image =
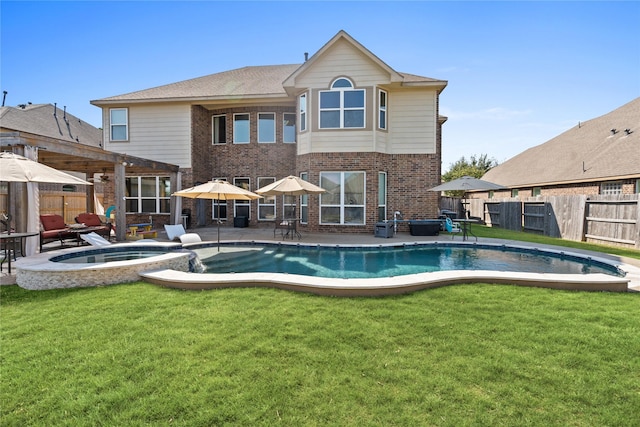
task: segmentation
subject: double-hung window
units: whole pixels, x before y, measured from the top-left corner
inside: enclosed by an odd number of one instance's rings
[[[320,172],[320,186],[328,191],[324,193],[320,194],[320,224],[355,224],[360,225],[365,223],[365,172]]]
[[[110,141],[128,141],[128,110],[125,108],[114,108],[110,110]]]
[[[301,195],[300,198],[300,217],[301,223],[308,223],[308,200],[309,196],[307,195]],[[308,181],[308,173],[306,172],[302,172],[299,177],[303,180]]]
[[[170,200],[171,190],[169,177],[135,176],[135,177],[125,177],[125,201],[127,213],[170,213]]]
[[[217,115],[212,117],[212,131],[213,133],[212,138],[213,144],[226,144],[226,115]]]
[[[250,220],[250,200],[235,200],[234,207],[234,217],[245,217]],[[236,186],[244,189],[250,191],[250,178],[234,178],[233,184]]]
[[[324,91],[320,91],[319,95],[320,109],[319,107],[320,119],[320,128],[325,129],[348,128],[365,128],[365,91],[361,89],[355,89],[351,81],[345,78],[338,78],[332,85],[331,90]]]
[[[296,114],[292,113],[283,113],[283,143],[296,143]]]
[[[222,221],[227,221],[227,201],[223,199],[212,199],[212,219]],[[226,177],[214,177],[213,180],[219,179],[225,181],[227,180]]]
[[[387,92],[380,89],[379,94],[379,100],[378,104],[379,112],[378,127],[383,130],[387,129]]]
[[[306,94],[302,94],[299,98],[299,104],[300,124],[300,128],[301,132],[306,131],[307,127],[307,96]]]
[[[246,114],[234,114],[233,141],[236,144],[248,144],[250,141],[250,117],[248,113]]]
[[[275,115],[274,113],[258,113],[258,143],[275,143],[276,136]]]
[[[387,176],[386,172],[379,172],[378,175],[378,221],[383,221],[387,219]]]
[[[258,220],[271,220],[275,219],[276,213],[276,196],[265,196],[258,200]],[[259,189],[267,185],[271,184],[275,182],[275,178],[257,177],[257,184]]]

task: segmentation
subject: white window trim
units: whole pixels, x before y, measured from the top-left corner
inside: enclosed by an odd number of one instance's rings
[[[124,142],[129,141],[129,119],[128,108],[109,108],[109,142]],[[112,121],[112,111],[125,111],[125,124],[120,123],[114,124]],[[125,126],[125,139],[113,139],[113,126]]]
[[[297,127],[295,123],[294,124],[294,140],[292,141],[286,141],[285,138],[285,131],[286,127],[285,125],[286,121],[285,117],[288,116],[292,116],[296,119],[298,118],[297,117],[295,113],[283,113],[282,118],[282,137],[283,143],[288,144],[295,144],[297,141]]]
[[[161,212],[160,206],[161,206],[160,200],[170,201],[170,196],[160,196],[160,179],[170,180],[170,177],[166,176],[128,176],[124,179],[136,179],[137,183],[136,183],[138,190],[138,196],[129,196],[125,197],[125,207],[127,200],[137,200],[137,211],[128,211],[125,213],[139,213],[162,214],[167,214],[170,212]],[[142,196],[141,183],[142,178],[155,178],[155,197]],[[142,211],[143,200],[151,200],[155,200],[155,211],[152,212]]]
[[[272,221],[276,219],[277,215],[276,196],[265,196],[262,198],[258,199],[258,221]],[[258,188],[261,188],[272,183],[276,181],[275,177],[257,177],[257,184]],[[261,211],[261,207],[273,207],[274,218],[262,218]]]
[[[302,224],[307,224],[308,222],[308,200],[309,196],[307,195],[301,195],[300,198],[300,210],[299,214],[298,214]],[[308,179],[308,173],[306,172],[301,172],[299,177],[303,180],[307,181]],[[305,216],[304,214],[305,210],[307,214],[307,220],[305,220]]]
[[[276,120],[276,116],[277,116],[275,112],[259,112],[257,114],[258,130],[257,135],[258,143],[275,143],[276,141],[276,126],[277,128]],[[260,126],[260,116],[262,115],[271,115],[273,119],[273,135],[271,135],[271,140],[267,141],[261,141],[260,139],[261,135]]]
[[[299,114],[300,132],[304,132],[307,131],[308,104],[308,100],[307,93],[299,95]],[[304,100],[305,103],[301,102]],[[303,109],[303,104],[305,105]]]
[[[228,205],[226,200],[214,199],[212,199],[212,219],[215,220],[226,221],[227,219],[227,215],[226,215],[222,218],[217,218],[218,214],[218,210],[217,208],[219,204],[221,208],[222,207],[224,206],[227,210],[228,209]],[[217,179],[225,181],[227,181],[226,177],[215,177],[211,180],[215,180]],[[228,215],[228,210],[227,213]]]
[[[388,126],[388,105],[389,99],[387,91],[380,89],[378,93],[378,128],[382,130],[387,130]],[[384,127],[382,123],[381,124],[380,116],[383,111],[385,119],[384,122]],[[383,93],[385,98],[385,104],[383,108],[381,100],[382,95]]]
[[[388,209],[387,203],[388,195],[388,177],[387,172],[381,171],[379,172],[378,173],[378,194],[379,196],[380,188],[380,177],[384,175],[384,194],[385,200],[383,201],[378,200],[378,209],[383,208],[385,213],[383,218],[381,218],[385,220],[387,219]]]
[[[249,144],[251,139],[251,123],[250,114],[248,113],[234,113],[233,116],[233,143],[236,144]],[[248,133],[249,133],[247,141],[244,141],[238,142],[236,138],[237,137],[236,126],[236,117],[241,115],[243,116],[247,116],[249,117],[248,122]]]
[[[320,90],[318,96],[318,127],[323,130],[342,129],[366,129],[366,90],[362,89],[357,89],[351,80],[345,77],[340,77],[335,79],[331,86],[337,81],[343,79],[349,81],[352,87],[346,88],[344,87],[332,88],[328,90]],[[363,111],[363,122],[362,126],[356,127],[345,127],[344,122],[345,111]],[[344,106],[344,97],[346,92],[363,92],[363,107],[352,107],[348,108]],[[322,108],[320,106],[323,93],[333,93],[338,91],[340,95],[340,106],[337,108]],[[339,111],[340,124],[339,127],[322,127],[321,114],[327,111]]]
[[[339,204],[322,204],[322,194],[320,194],[319,209],[319,220],[321,225],[333,225],[356,226],[366,225],[366,200],[367,196],[366,181],[366,171],[322,171],[319,175],[319,182],[322,183],[322,178],[323,174],[334,173],[340,173],[340,185],[341,191]],[[346,204],[344,197],[344,180],[346,173],[361,173],[363,176],[363,204]],[[322,222],[322,207],[340,207],[340,223],[328,223]],[[349,223],[345,222],[345,207],[362,208],[363,222],[359,223]]]
[[[248,211],[248,215],[247,219],[250,220],[251,218],[251,213],[250,200],[234,200],[234,218],[238,217],[237,212],[237,206],[247,206],[249,207]],[[233,184],[240,187],[238,184],[239,181],[248,181],[248,186],[247,190],[251,191],[250,190],[251,186],[251,181],[250,177],[235,177]]]

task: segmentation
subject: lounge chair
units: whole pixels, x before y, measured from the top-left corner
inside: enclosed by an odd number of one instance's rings
[[[200,237],[197,233],[186,233],[179,236],[180,241],[184,244],[189,243],[197,243],[202,241]]]
[[[81,233],[80,238],[86,242],[93,246],[106,246],[111,244],[111,242],[94,232],[90,232],[92,233],[82,234]]]
[[[445,227],[446,231],[452,234],[452,239],[454,238],[456,233],[460,233],[462,231],[460,227],[460,224],[456,222],[455,223],[450,219],[452,218],[447,217],[445,221]]]
[[[89,233],[80,235],[80,238],[90,244],[90,245],[98,247],[110,245],[111,243],[110,241],[104,238],[95,232]],[[153,239],[142,239],[136,243],[153,243],[157,241]]]
[[[178,224],[176,225],[164,225],[165,230],[167,234],[168,239],[174,241],[178,240],[182,243],[197,243],[202,241],[200,236],[196,233],[186,233],[183,224]]]
[[[167,234],[168,239],[172,241],[177,240],[179,240],[179,237],[185,234],[186,234],[186,232],[183,225],[181,224],[178,224],[174,225],[164,225],[165,230]]]

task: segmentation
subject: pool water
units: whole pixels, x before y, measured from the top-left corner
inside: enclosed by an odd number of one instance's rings
[[[331,278],[367,278],[388,277],[446,270],[482,270],[569,274],[584,274],[601,273],[618,276],[624,275],[615,266],[581,257],[561,254],[557,256],[533,249],[504,248],[480,245],[476,247],[448,245],[373,247],[348,248],[344,247],[269,245],[258,246],[254,245],[244,246],[237,245],[232,247],[225,247],[220,251],[194,249],[208,273],[228,273],[261,272],[286,273]]]

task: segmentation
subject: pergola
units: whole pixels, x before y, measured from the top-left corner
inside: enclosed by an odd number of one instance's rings
[[[38,149],[38,162],[59,170],[85,173],[88,178],[93,177],[95,173],[103,173],[111,170],[114,174],[116,217],[115,215],[116,237],[118,241],[126,239],[125,174],[144,174],[148,173],[169,175],[172,189],[179,189],[178,175],[179,166],[124,154],[107,151],[99,147],[58,140],[48,137],[21,132],[1,132],[0,137],[0,151],[11,151],[17,154],[24,155],[24,146],[30,146]],[[12,206],[26,206],[27,202],[26,184],[18,183],[12,183],[12,197],[16,202]],[[27,216],[27,209],[17,209],[10,213],[15,220],[17,231],[26,230]],[[87,185],[87,212],[94,212],[94,186]],[[181,213],[177,212],[175,200],[171,197],[171,223],[177,223]]]

